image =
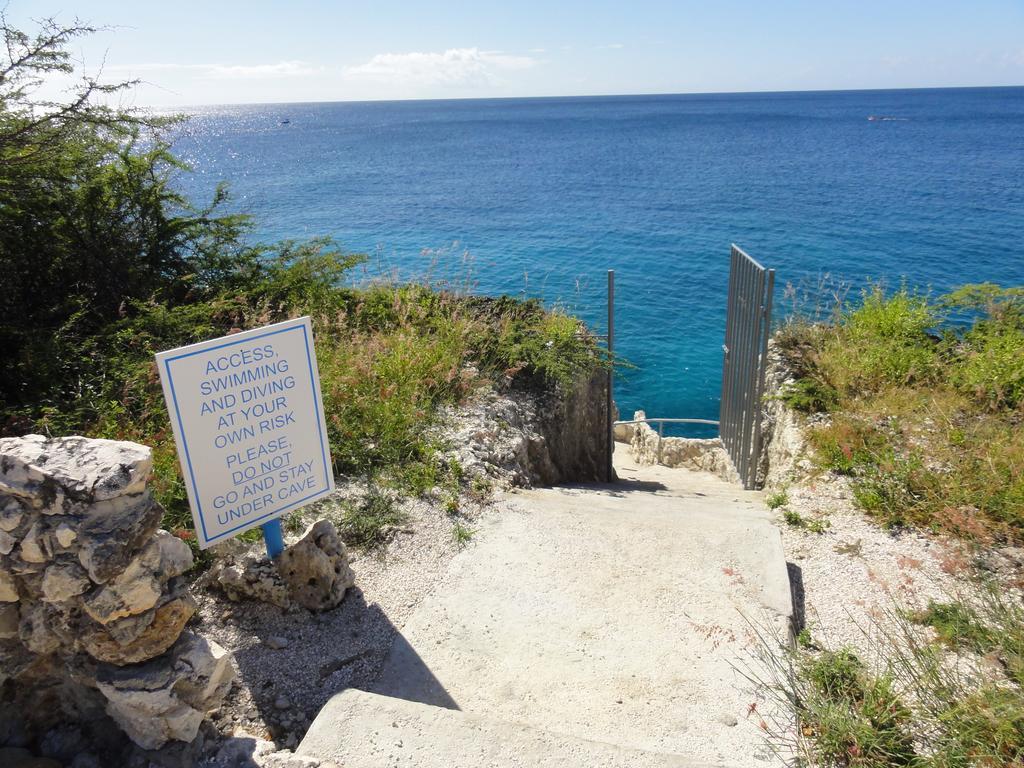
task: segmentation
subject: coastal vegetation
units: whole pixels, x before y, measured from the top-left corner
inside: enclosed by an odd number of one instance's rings
[[[426,283],[400,284],[353,280],[353,270],[365,260],[324,239],[266,245],[254,242],[249,218],[226,211],[228,192],[223,187],[207,205],[198,207],[175,191],[175,176],[189,171],[173,154],[168,132],[177,121],[105,105],[132,83],[105,85],[86,77],[60,103],[37,98],[41,84],[49,76],[73,74],[70,44],[95,30],[85,25],[63,26],[47,20],[33,36],[2,23],[6,54],[0,65],[0,274],[0,345],[6,353],[0,372],[0,435],[73,433],[141,442],[154,448],[154,492],[167,511],[164,525],[188,540],[191,525],[186,496],[153,357],[155,352],[302,315],[312,316],[334,470],[414,495],[441,485],[454,495],[463,479],[460,468],[441,458],[442,447],[430,429],[442,404],[458,403],[484,384],[563,388],[604,361],[598,348],[578,320],[533,301],[469,296],[438,289]],[[346,513],[344,526],[355,543],[372,546],[399,517],[386,496],[373,495]],[[468,537],[465,526],[453,535]]]
[[[905,287],[888,294],[880,285],[867,288],[854,307],[837,308],[834,323],[811,323],[796,317],[782,329],[777,339],[797,378],[782,396],[797,411],[828,414],[825,425],[810,431],[816,465],[850,477],[858,506],[887,526],[918,526],[982,543],[1024,541],[1024,331],[1024,288],[969,284],[935,299]]]
[[[893,532],[914,527],[959,543],[943,566],[960,587],[914,610],[896,603],[863,619],[864,643],[834,645],[804,627],[792,649],[763,637],[768,677],[758,679],[798,725],[795,744],[783,735],[786,751],[797,753],[803,763],[824,766],[947,768],[1012,767],[1024,763],[1024,612],[1020,599],[1019,571],[997,572],[988,564],[994,550],[1017,551],[1024,533],[1024,288],[969,284],[937,298],[904,286],[894,291],[871,285],[851,304],[836,303],[828,323],[807,315],[795,314],[776,336],[782,353],[795,378],[780,396],[793,408],[809,415],[807,430],[815,471],[848,477],[857,508]],[[782,492],[771,499],[782,507]]]

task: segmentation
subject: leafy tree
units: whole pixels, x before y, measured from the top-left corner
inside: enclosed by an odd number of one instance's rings
[[[208,208],[196,209],[170,186],[173,175],[184,167],[171,154],[164,130],[175,121],[110,104],[134,82],[107,84],[85,74],[57,102],[39,96],[47,78],[75,74],[68,46],[76,39],[97,29],[77,21],[69,26],[45,19],[31,36],[0,19],[4,47],[0,52],[0,273],[4,276],[0,298],[0,345],[6,356],[0,370],[0,406],[57,403],[77,396],[83,362],[76,353],[83,341],[106,324],[131,310],[132,301],[156,298],[171,305],[199,299],[251,277],[258,269],[260,251],[243,243],[247,219],[217,213],[226,195],[221,188]]]

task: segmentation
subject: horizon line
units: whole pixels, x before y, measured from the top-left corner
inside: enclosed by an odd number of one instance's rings
[[[529,96],[468,96],[438,97],[415,97],[399,99],[328,99],[308,101],[228,102],[218,102],[172,105],[150,105],[141,109],[168,110],[183,110],[216,107],[265,107],[295,105],[362,104],[378,103],[499,101],[579,99],[604,99],[683,96],[725,96],[858,93],[917,91],[981,90],[1024,89],[1023,83],[1010,85],[991,85],[864,88],[829,88],[786,90],[769,89],[765,90],[729,91],[653,92],[576,94]]]

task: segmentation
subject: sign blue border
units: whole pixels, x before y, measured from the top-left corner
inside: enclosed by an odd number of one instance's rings
[[[201,524],[204,543],[209,544],[228,536],[243,528],[251,528],[263,521],[280,515],[291,508],[331,492],[330,477],[330,469],[326,450],[327,442],[324,438],[320,410],[320,399],[318,395],[307,326],[301,325],[260,334],[164,359],[165,371],[171,392],[174,410],[196,506],[197,516]],[[200,493],[192,463],[186,434],[175,390],[173,374],[170,367],[172,362],[195,355],[199,355],[291,331],[302,331],[307,360],[323,463],[325,487],[305,497],[240,524],[211,538],[207,534]]]

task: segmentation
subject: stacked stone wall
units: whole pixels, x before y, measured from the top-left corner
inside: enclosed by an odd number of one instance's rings
[[[36,734],[68,722],[93,722],[107,714],[141,747],[152,750],[172,740],[192,741],[206,713],[219,706],[231,683],[233,671],[229,654],[221,647],[185,629],[197,606],[186,588],[184,575],[194,563],[189,546],[159,527],[163,511],[146,486],[152,469],[151,449],[132,443],[72,437],[53,439],[29,437],[0,439],[0,721],[6,729]],[[10,736],[0,728],[0,744]]]

